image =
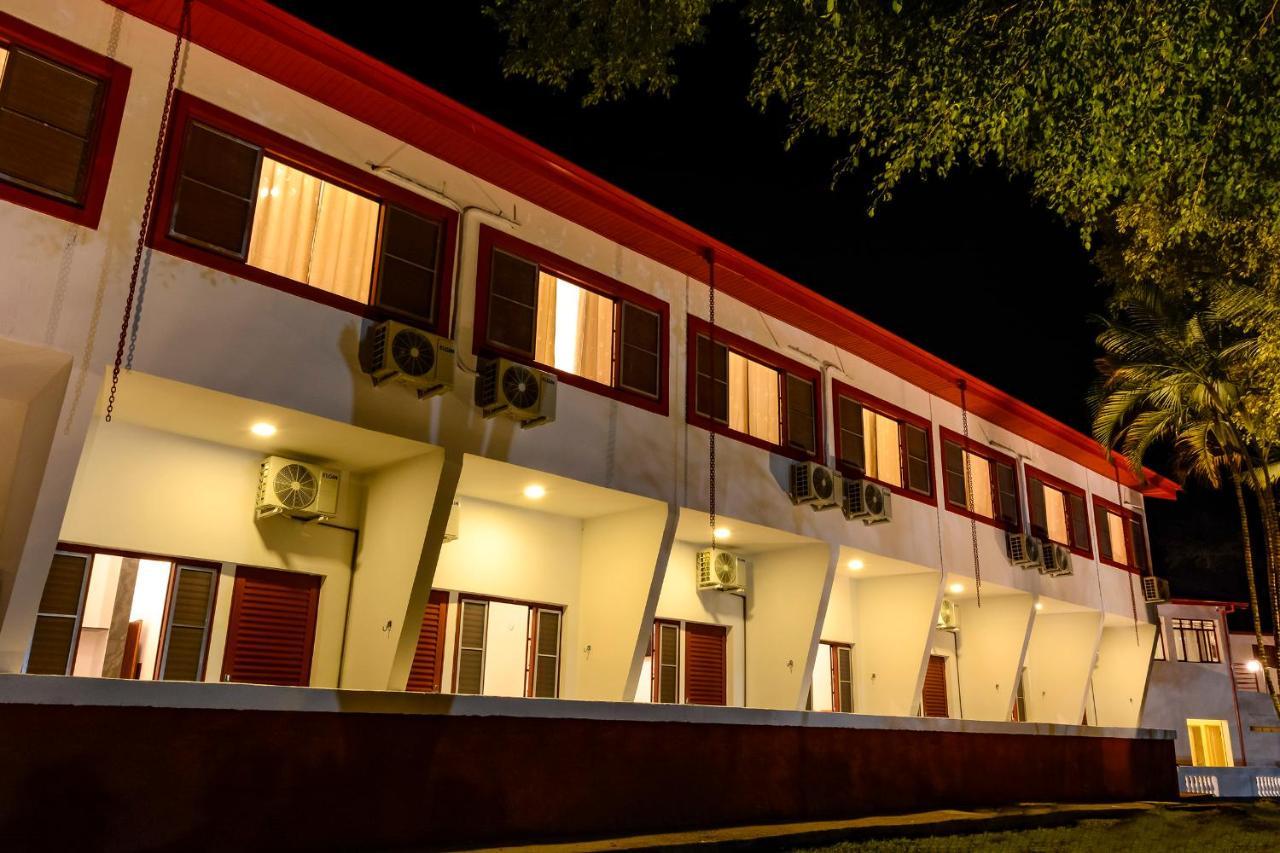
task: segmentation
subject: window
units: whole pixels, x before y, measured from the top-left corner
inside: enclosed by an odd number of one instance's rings
[[[490,352],[533,364],[556,373],[562,380],[666,414],[667,306],[655,298],[494,229],[484,228],[481,232],[479,251],[476,326],[476,352]]]
[[[671,622],[655,622],[653,642],[651,678],[652,682],[652,701],[657,703],[674,704],[679,702],[679,624]]]
[[[688,418],[690,423],[772,450],[777,450],[798,458],[821,459],[821,410],[817,371],[769,351],[722,329],[713,329],[699,318],[689,317],[691,366],[688,373]]]
[[[1026,470],[1030,533],[1068,547],[1074,552],[1089,557],[1093,556],[1084,490],[1028,466]]]
[[[67,675],[71,674],[90,571],[90,556],[83,554],[58,551],[53,557],[38,607],[35,627],[25,669],[26,673],[37,674]]]
[[[1144,571],[1149,568],[1143,515],[1095,496],[1093,500],[1095,530],[1098,541],[1099,558],[1103,563],[1132,571]]]
[[[558,609],[534,608],[532,612],[533,618],[533,633],[530,654],[531,660],[530,673],[529,696],[539,698],[556,698],[558,694],[561,613]]]
[[[158,679],[196,681],[203,680],[212,611],[219,572],[214,568],[177,564],[173,566],[163,650]]]
[[[39,30],[12,16],[0,12],[0,198],[92,228],[97,227],[130,77],[128,68],[52,34]]]
[[[897,494],[928,499],[933,495],[930,425],[928,421],[836,381],[832,386],[835,398],[836,452],[838,465],[845,475],[865,477],[885,485]]]
[[[1176,660],[1186,662],[1220,663],[1216,626],[1212,620],[1184,619],[1171,619],[1170,629]]]
[[[461,694],[480,695],[483,691],[484,659],[487,616],[487,601],[463,600],[460,604],[457,649],[457,659],[455,663],[455,692]]]
[[[453,691],[459,694],[551,698],[558,698],[563,610],[555,605],[542,605],[464,595],[457,599],[453,683]],[[448,595],[440,591],[438,601]],[[447,613],[447,603],[441,609]]]
[[[832,710],[839,712],[854,712],[852,680],[852,648],[844,644],[829,644],[831,663],[832,703]]]
[[[944,460],[944,493],[948,510],[1011,530],[1019,530],[1021,526],[1017,489],[1016,463],[1013,459],[981,445],[958,434],[944,428],[941,431]]]
[[[179,93],[152,243],[163,250],[233,274],[368,316],[389,317],[446,335],[452,237],[456,216],[448,210],[342,162],[306,148],[211,105]]]

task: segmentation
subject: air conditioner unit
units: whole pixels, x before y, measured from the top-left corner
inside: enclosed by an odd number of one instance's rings
[[[867,525],[889,522],[891,518],[891,493],[887,488],[867,480],[844,479],[842,511],[847,520],[860,519]]]
[[[1072,556],[1068,548],[1060,544],[1044,541],[1042,551],[1042,560],[1039,569],[1042,574],[1053,577],[1070,575],[1073,573]]]
[[[746,560],[730,552],[714,548],[709,548],[698,551],[696,563],[697,590],[739,591],[745,589],[746,575],[748,564]]]
[[[1008,532],[1006,536],[1007,553],[1012,564],[1026,569],[1041,568],[1043,561],[1043,555],[1044,547],[1041,541],[1035,537],[1024,533]]]
[[[258,519],[280,514],[303,520],[320,520],[335,517],[337,510],[337,502],[341,476],[339,471],[324,469],[319,466],[271,455],[261,463],[255,514]]]
[[[485,418],[503,415],[519,422],[522,428],[528,428],[552,422],[555,418],[556,380],[554,376],[535,369],[500,358],[482,358],[478,360],[474,397],[475,403],[482,411]]]
[[[790,497],[794,504],[807,504],[816,511],[833,508],[841,505],[842,495],[842,478],[839,474],[824,466],[813,462],[797,462],[792,464],[790,474]]]
[[[362,369],[372,377],[375,386],[392,379],[415,388],[420,399],[448,391],[453,386],[455,349],[451,341],[394,321],[384,321],[371,326],[361,351]]]
[[[937,629],[947,631],[959,631],[959,609],[951,599],[943,599],[941,605],[936,626]]]
[[[1142,589],[1144,601],[1149,604],[1156,604],[1168,602],[1170,598],[1170,587],[1169,580],[1152,576],[1144,576],[1142,580]]]

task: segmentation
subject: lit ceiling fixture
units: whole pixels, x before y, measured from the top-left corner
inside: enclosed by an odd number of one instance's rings
[[[251,427],[251,432],[255,435],[261,437],[270,437],[275,435],[277,431],[276,425],[266,422],[256,422]]]
[[[855,558],[848,561],[848,568],[854,571],[858,571],[864,568],[865,564],[861,559]]]
[[[715,540],[720,541],[727,540],[731,535],[731,530],[726,527],[718,527],[714,529],[713,534]]]
[[[1036,601],[1033,608],[1037,611],[1042,611],[1044,606],[1042,602]]]
[[[965,588],[963,584],[958,582],[954,582],[949,585],[948,590],[953,594],[959,594],[964,592]]]
[[[526,499],[537,500],[545,497],[546,493],[545,487],[539,484],[530,484],[523,489],[523,494]]]
[[[1246,670],[1251,673],[1257,673],[1261,671],[1262,667],[1261,663],[1255,659],[1250,659],[1245,664]]]

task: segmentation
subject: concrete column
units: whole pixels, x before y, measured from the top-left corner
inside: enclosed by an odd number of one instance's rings
[[[1155,637],[1155,625],[1141,621],[1136,627],[1130,623],[1103,628],[1092,680],[1093,696],[1097,711],[1096,724],[1100,726],[1135,727],[1139,725]]]
[[[990,596],[983,599],[981,608],[973,598],[959,602],[959,624],[956,665],[958,690],[964,719],[998,721],[1009,720],[1015,699],[1017,678],[1034,609],[1032,595],[1019,593],[1011,595]]]
[[[1100,637],[1103,615],[1099,612],[1036,613],[1026,656],[1024,692],[1029,722],[1078,725],[1083,718],[1089,678]]]
[[[915,574],[862,579],[855,582],[855,615],[856,621],[855,668],[858,710],[863,713],[890,716],[909,716],[915,714],[943,590],[941,573],[923,572]]]

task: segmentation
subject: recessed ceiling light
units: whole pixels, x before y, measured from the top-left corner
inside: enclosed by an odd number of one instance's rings
[[[959,594],[964,592],[965,588],[963,584],[958,582],[949,584],[948,590],[953,594]]]
[[[260,437],[270,437],[276,434],[277,430],[276,426],[267,422],[256,422],[251,427],[251,432]]]
[[[728,539],[731,535],[731,530],[726,527],[718,527],[714,529],[713,534],[715,540],[719,541]]]
[[[537,500],[545,497],[546,493],[545,487],[539,484],[530,484],[523,489],[523,496],[532,500]]]
[[[847,565],[850,570],[857,571],[863,569],[865,564],[861,559],[854,558],[848,561]]]
[[[1251,673],[1257,673],[1261,671],[1262,667],[1261,663],[1255,659],[1250,659],[1245,664],[1246,670]]]
[[[1034,604],[1034,608],[1037,612],[1043,610],[1044,604],[1037,600]]]

